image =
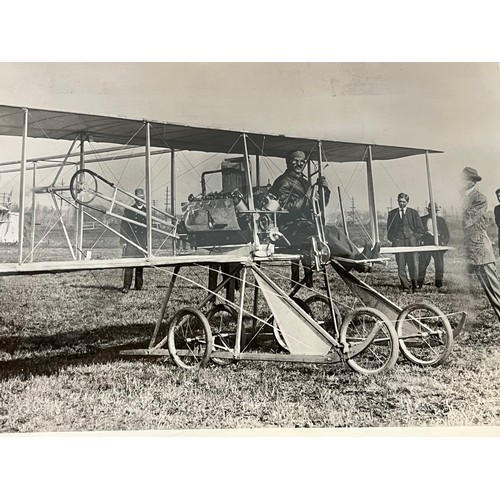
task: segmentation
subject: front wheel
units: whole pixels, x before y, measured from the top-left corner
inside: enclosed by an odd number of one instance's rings
[[[208,364],[212,349],[213,343],[211,329],[206,317],[198,310],[190,308],[182,308],[175,313],[169,325],[168,334],[168,345],[170,353],[175,363],[180,367],[191,370],[204,367]]]
[[[409,361],[422,366],[436,366],[445,362],[451,352],[453,344],[453,334],[451,326],[445,314],[437,307],[431,304],[411,304],[402,310],[397,319],[396,328],[402,353]]]
[[[360,373],[370,375],[384,372],[392,368],[396,363],[399,351],[398,336],[392,323],[385,314],[373,308],[363,307],[354,310],[347,314],[341,327],[340,334],[340,342],[348,347],[347,356],[348,354],[347,364],[354,370]]]

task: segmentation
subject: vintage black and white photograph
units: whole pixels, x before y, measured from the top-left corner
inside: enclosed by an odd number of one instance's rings
[[[500,89],[496,12],[484,0],[469,4],[374,2],[171,2],[86,2],[79,5],[50,1],[6,4],[3,9],[0,93],[0,429],[3,496],[17,498],[136,498],[163,497],[316,498],[328,494],[372,498],[490,498],[496,487],[500,402],[498,385],[500,180],[497,167]]]
[[[498,63],[39,63],[1,63],[0,113],[0,431],[6,434],[90,431],[137,431],[295,429],[498,426],[500,421],[499,381],[500,289],[498,274],[500,211],[497,131],[500,127],[500,71]]]

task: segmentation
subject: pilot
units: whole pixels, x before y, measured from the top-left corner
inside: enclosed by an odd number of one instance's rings
[[[302,172],[306,164],[306,154],[302,151],[290,151],[286,157],[286,171],[276,179],[269,191],[270,198],[277,200],[281,209],[289,213],[279,215],[278,224],[280,229],[284,236],[295,246],[303,246],[308,237],[316,235],[316,227],[312,216],[313,202],[313,187],[309,181]],[[371,259],[378,257],[380,247],[377,243],[372,250],[366,244],[362,254],[354,244],[343,232],[332,226],[325,226],[324,232],[332,257],[342,257],[355,260]],[[318,188],[323,189],[326,204],[328,204],[330,196],[330,190],[324,176],[320,176],[317,181]],[[356,270],[365,272],[371,270],[371,265],[355,265]]]
[[[121,243],[123,247],[122,257],[144,257],[147,246],[146,212],[146,208],[144,202],[145,196],[144,189],[138,187],[134,192],[136,199],[135,203],[130,208],[144,212],[144,215],[128,208],[124,209],[124,219],[121,223],[120,234],[130,242],[121,238]],[[143,286],[143,267],[135,267],[137,268],[125,268],[124,273],[124,282],[122,290],[123,293],[128,293],[131,287],[134,271],[135,270],[135,290],[141,290]],[[145,251],[142,251],[134,245],[136,244]],[[145,225],[144,226],[135,224],[135,222]]]

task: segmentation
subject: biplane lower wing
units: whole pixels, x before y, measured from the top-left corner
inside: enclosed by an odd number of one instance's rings
[[[121,258],[85,260],[79,261],[49,261],[19,264],[15,263],[0,263],[0,276],[47,274],[113,269],[147,267],[166,267],[232,263],[249,263],[263,261],[271,262],[286,261],[300,259],[300,255],[282,254],[275,254],[271,256],[259,257],[247,255],[210,254],[204,255],[198,254],[194,255],[184,255],[144,258]]]

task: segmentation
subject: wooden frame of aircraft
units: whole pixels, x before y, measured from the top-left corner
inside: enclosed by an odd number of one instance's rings
[[[435,150],[291,137],[280,135],[197,127],[163,122],[4,106],[0,106],[0,135],[22,137],[21,161],[0,164],[0,174],[19,170],[20,241],[17,262],[0,262],[0,276],[133,267],[175,267],[149,348],[131,353],[145,355],[165,355],[164,345],[168,342],[169,350],[177,364],[184,367],[205,366],[209,359],[234,361],[239,359],[280,360],[328,363],[346,361],[355,369],[364,373],[376,373],[392,367],[397,357],[398,345],[408,349],[415,342],[432,353],[428,357],[414,356],[413,361],[431,365],[443,362],[451,350],[453,333],[445,315],[436,308],[431,311],[433,317],[437,316],[439,325],[429,325],[429,316],[417,316],[417,309],[402,309],[344,270],[341,264],[333,262],[333,266],[350,288],[368,304],[376,308],[363,308],[338,324],[326,273],[327,260],[317,244],[313,251],[317,269],[324,276],[333,333],[323,324],[319,323],[293,299],[294,291],[290,294],[279,288],[260,267],[262,263],[301,259],[301,255],[277,252],[274,243],[281,237],[270,217],[256,206],[253,187],[260,186],[260,157],[284,158],[290,150],[303,150],[308,155],[308,177],[321,176],[325,162],[366,162],[371,234],[373,242],[379,241],[373,178],[373,162],[421,155],[425,156],[433,225],[437,228],[428,155],[441,152]],[[141,258],[90,259],[83,246],[84,215],[102,224],[91,212],[98,209],[93,203],[97,200],[105,203],[104,214],[123,220],[121,194],[135,200],[135,195],[90,169],[91,160],[85,149],[86,142],[122,145],[118,148],[107,146],[98,154],[113,153],[113,158],[126,158],[137,154],[127,151],[132,147],[143,147],[147,245]],[[160,256],[153,253],[155,234],[174,242],[178,238],[176,155],[181,151],[240,154],[240,169],[236,168],[240,189],[232,190],[212,197],[206,195],[202,175],[202,197],[190,199],[190,227],[199,229],[195,243],[200,250],[188,255],[177,255],[173,243],[171,254]],[[23,251],[23,232],[26,217],[27,173],[30,169],[33,173],[32,192],[32,222],[36,221],[35,197],[40,194],[50,195],[56,211],[59,199],[74,207],[76,214],[73,240],[64,225],[62,214],[58,214],[72,258],[64,261],[34,261],[34,222],[32,228],[30,257],[28,263]],[[243,274],[239,305],[231,304],[218,293],[236,273],[227,273],[222,283],[207,291],[207,297],[194,309],[184,308],[169,321],[169,333],[162,339],[157,339],[176,280],[184,266],[199,265],[213,266],[234,264]],[[263,320],[285,343],[288,354],[268,354],[245,352],[244,320],[249,313],[257,321],[256,296],[259,290],[265,295],[274,319]],[[152,200],[152,155],[170,154],[171,199],[169,213],[154,206]],[[66,155],[27,159],[27,137],[71,141]],[[224,307],[212,314],[223,314],[235,328],[230,342],[224,341],[229,332],[219,332],[215,342],[208,319],[198,310],[214,298],[222,299]],[[247,274],[253,275],[254,305],[250,313],[243,303]],[[57,169],[49,185],[39,187],[36,176],[39,168],[50,168]],[[383,361],[376,366],[359,362],[363,355],[369,359],[372,348],[383,351]],[[75,169],[70,184],[64,187],[57,184],[62,170]],[[363,322],[368,325],[357,342],[349,338],[351,329],[359,329]],[[436,246],[418,248],[424,251],[440,249],[436,232]],[[44,160],[58,160],[57,164],[40,166]],[[383,251],[392,253],[409,249],[390,248]],[[455,333],[462,328],[465,320],[464,314]],[[324,200],[319,198],[319,209],[324,211]],[[255,156],[255,168],[251,167],[250,156]],[[319,233],[316,243],[325,246]],[[118,231],[107,225],[116,235],[123,238]],[[436,356],[437,344],[443,347]],[[243,208],[235,209],[243,201]]]

